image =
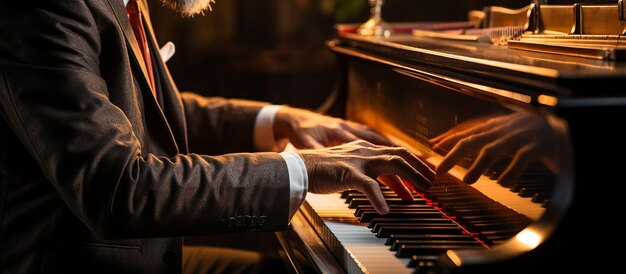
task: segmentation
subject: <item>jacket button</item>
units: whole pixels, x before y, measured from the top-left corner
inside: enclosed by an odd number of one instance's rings
[[[163,256],[163,261],[168,265],[172,265],[176,263],[179,259],[179,256],[177,252],[173,250],[168,250]]]

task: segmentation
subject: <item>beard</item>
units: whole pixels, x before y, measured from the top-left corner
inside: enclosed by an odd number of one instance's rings
[[[177,11],[183,15],[183,17],[192,17],[198,14],[203,14],[206,9],[212,10],[211,4],[216,2],[214,0],[160,0],[163,4]]]

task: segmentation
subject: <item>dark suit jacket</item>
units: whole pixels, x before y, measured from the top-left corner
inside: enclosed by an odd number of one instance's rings
[[[287,168],[282,158],[276,153],[233,153],[239,151],[253,151],[252,136],[255,117],[262,104],[250,102],[201,97],[190,93],[179,93],[160,57],[149,21],[147,25],[162,103],[161,108],[149,90],[144,64],[121,0],[52,0],[16,1],[0,0],[0,273],[178,273],[181,268],[180,261],[182,236],[237,231],[264,231],[285,229],[288,222],[289,188]]]

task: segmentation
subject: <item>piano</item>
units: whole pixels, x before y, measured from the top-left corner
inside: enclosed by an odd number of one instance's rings
[[[305,202],[291,222],[289,231],[276,233],[294,273],[547,273],[588,269],[594,273],[619,272],[623,251],[609,251],[609,247],[620,250],[625,232],[614,222],[622,216],[623,193],[618,190],[626,180],[622,173],[625,137],[620,128],[626,126],[626,62],[615,59],[550,51],[527,50],[499,44],[460,39],[445,39],[402,32],[376,36],[345,32],[328,42],[328,47],[336,54],[340,71],[338,88],[327,113],[365,124],[384,134],[397,144],[406,147],[434,168],[446,165],[446,173],[440,173],[430,189],[423,192],[414,191],[414,201],[403,201],[382,185],[382,190],[391,208],[389,215],[378,215],[362,193],[350,190],[330,195],[308,194]],[[529,7],[529,22],[538,22],[540,8],[538,4]],[[527,23],[525,35],[533,35]]]

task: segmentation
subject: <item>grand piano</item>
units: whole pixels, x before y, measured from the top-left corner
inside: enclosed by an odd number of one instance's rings
[[[390,215],[378,215],[362,193],[351,190],[330,195],[308,194],[306,201],[291,222],[289,231],[276,234],[295,273],[549,273],[587,269],[594,273],[619,272],[621,253],[608,251],[608,247],[620,249],[625,233],[613,220],[621,218],[621,185],[626,182],[622,174],[625,136],[620,128],[626,125],[626,63],[621,56],[624,46],[620,44],[626,25],[623,2],[616,5],[551,5],[535,2],[522,11],[485,7],[483,15],[489,16],[490,11],[524,15],[525,19],[517,36],[489,43],[460,32],[431,32],[439,23],[419,23],[408,29],[406,24],[385,24],[392,32],[381,35],[365,35],[355,31],[342,31],[327,45],[336,55],[340,69],[339,84],[327,113],[366,124],[384,134],[397,144],[406,147],[434,168],[441,170],[429,191],[414,193],[414,201],[403,201],[383,186],[384,195],[391,207]],[[596,21],[579,19],[584,15],[590,18],[589,10],[596,15],[615,13],[612,24],[619,33],[598,33],[590,27]],[[563,21],[571,20],[574,27],[561,33]],[[443,26],[462,26],[462,22],[447,22]],[[566,16],[555,21],[554,16]]]

